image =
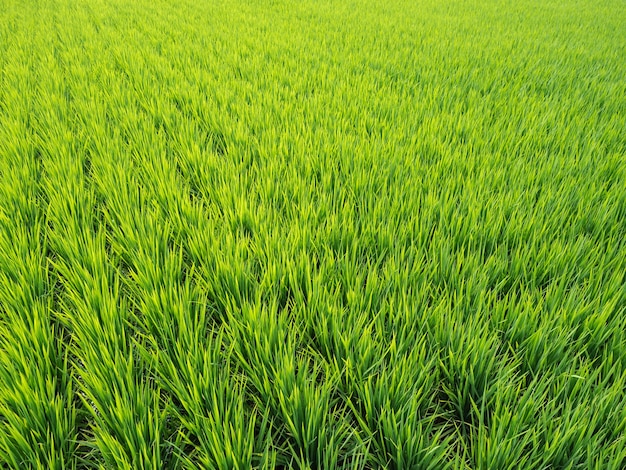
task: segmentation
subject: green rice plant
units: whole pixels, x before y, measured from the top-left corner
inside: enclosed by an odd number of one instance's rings
[[[625,468],[626,219],[626,89],[626,8],[620,1],[450,1],[366,0],[242,1],[0,0],[0,468],[65,468],[540,469]]]

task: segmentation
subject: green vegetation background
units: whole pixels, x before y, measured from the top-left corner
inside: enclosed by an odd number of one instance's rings
[[[0,0],[0,468],[147,468],[573,469],[625,469],[626,463],[626,3],[616,0],[415,0],[291,1],[237,0]]]

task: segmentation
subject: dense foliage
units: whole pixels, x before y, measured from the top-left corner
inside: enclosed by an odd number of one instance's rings
[[[626,465],[626,3],[618,0],[301,0],[0,0],[0,468],[107,468],[512,469],[625,469]]]

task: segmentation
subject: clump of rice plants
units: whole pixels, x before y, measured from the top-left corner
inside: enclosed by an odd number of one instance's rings
[[[243,469],[626,469],[626,464],[626,7],[621,1],[440,1],[134,0],[0,0],[0,468]]]

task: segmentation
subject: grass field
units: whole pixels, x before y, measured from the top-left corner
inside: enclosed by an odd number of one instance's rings
[[[621,0],[193,0],[0,0],[0,468],[24,469],[253,469],[622,469],[626,468],[626,3]]]

